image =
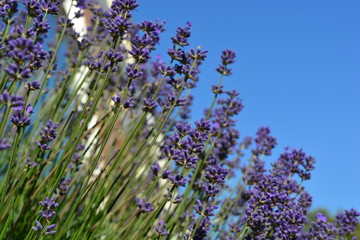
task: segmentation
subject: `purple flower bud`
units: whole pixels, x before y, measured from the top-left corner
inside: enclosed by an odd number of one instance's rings
[[[224,85],[217,86],[219,85],[213,85],[212,88],[213,93],[217,95],[219,95],[223,93],[224,93],[223,86]]]
[[[152,172],[155,176],[159,176],[158,175],[161,170],[161,168],[158,162],[156,162],[150,167],[152,171]]]
[[[174,204],[178,204],[182,202],[183,200],[183,195],[179,195],[181,194],[177,195],[173,201]]]
[[[143,199],[141,200],[140,198],[136,198],[137,206],[140,212],[143,213],[147,213],[153,211],[154,209],[149,202],[145,202],[146,200],[147,199]]]
[[[5,89],[1,95],[0,93],[0,103],[3,104],[8,104],[9,100],[10,100],[10,96],[8,92],[7,92]]]
[[[56,6],[60,4],[60,2],[59,1],[49,2],[43,1],[41,5],[41,8],[44,13],[52,14],[53,15],[57,15],[59,11],[59,8]]]
[[[120,107],[121,101],[121,95],[119,91],[117,94],[117,96],[115,96],[111,97],[111,98],[114,103],[116,107]]]
[[[0,151],[7,149],[11,147],[11,145],[6,143],[6,139],[1,139],[0,142]]]
[[[144,103],[143,110],[147,112],[151,112],[156,108],[157,104],[157,103],[150,98],[146,98],[145,100],[144,98]]]
[[[212,197],[216,196],[220,191],[218,188],[210,184],[204,183],[202,186],[203,191],[205,192],[207,196]]]
[[[170,170],[166,170],[162,172],[161,178],[164,179],[169,179],[172,173],[172,171]]]
[[[175,32],[177,33],[175,37],[171,37],[172,41],[174,45],[184,46],[188,46],[190,44],[187,42],[190,37],[191,34],[190,29],[192,24],[189,22],[187,22],[185,27],[184,28],[178,27],[177,31]]]
[[[28,11],[28,15],[32,17],[37,17],[40,13],[41,15],[40,3],[38,1],[34,0],[23,0],[23,2]]]
[[[102,22],[108,32],[115,38],[117,38],[123,36],[128,30],[131,26],[131,22],[130,24],[125,18],[118,16],[114,17],[116,18],[106,18],[102,19]]]
[[[134,45],[132,45],[132,50],[129,51],[129,55],[130,53],[137,63],[145,63],[149,58],[150,60],[150,50],[147,48],[139,48]]]
[[[50,200],[47,196],[44,201],[41,202],[40,200],[39,204],[43,207],[48,209],[52,209],[58,207],[59,204],[55,202],[55,198],[50,198]]]
[[[54,230],[53,230],[56,226],[56,224],[52,224],[52,225],[47,226],[44,233],[46,235],[53,235],[57,232]]]
[[[133,100],[133,98],[131,97],[129,98],[124,101],[123,108],[126,109],[130,108],[134,108],[134,103],[132,102]]]
[[[197,131],[198,129],[201,132],[206,132],[210,131],[211,126],[210,121],[206,120],[203,118],[202,117],[200,121],[196,121],[195,123]]]
[[[196,205],[194,205],[194,208],[197,213],[206,217],[214,216],[214,215],[213,211],[218,208],[217,205],[213,205],[212,207],[209,203],[206,207],[204,211],[204,208],[200,200],[198,198],[196,201]]]
[[[116,63],[121,62],[123,61],[123,57],[121,53],[122,52],[114,52],[112,48],[111,50],[105,53],[105,54],[109,61],[116,64]]]
[[[135,68],[127,67],[126,68],[126,74],[129,79],[136,79],[142,76],[143,74],[143,72]]]
[[[191,49],[189,53],[188,52],[189,57],[195,61],[196,60],[199,65],[202,61],[204,61],[207,56],[208,55],[206,55],[208,51],[201,51],[199,47],[197,50]]]
[[[41,88],[41,84],[37,81],[31,81],[33,82],[29,82],[25,84],[25,88],[29,91],[33,91],[37,90]]]
[[[35,231],[39,231],[42,230],[43,226],[42,225],[39,221],[35,221],[35,226],[34,226],[31,228]]]
[[[316,220],[320,222],[327,222],[327,218],[324,214],[320,213],[317,213],[316,216]]]
[[[358,216],[359,218],[360,214],[360,213],[355,210],[356,209],[353,209],[349,210],[345,210],[345,212],[344,213],[340,213],[336,216],[335,223],[338,229],[338,235],[342,237],[345,236],[349,235],[354,233],[359,222]]]
[[[47,123],[45,127],[44,126],[40,132],[41,138],[41,140],[36,142],[39,148],[43,151],[50,149],[49,143],[53,141],[57,136],[56,129],[58,127],[59,123],[53,123],[51,119],[47,122]]]
[[[32,109],[33,109],[31,105],[28,105],[25,110],[24,114],[22,114],[20,109],[15,111],[15,113],[10,117],[10,121],[16,126],[19,128],[22,128],[28,126],[31,122],[30,116],[33,112]]]
[[[175,174],[177,175],[169,175],[168,179],[173,183],[175,187],[179,187],[180,186],[184,187],[186,185],[187,181],[184,177],[179,174]]]
[[[156,226],[155,225],[155,230],[158,237],[169,235],[169,233],[166,229],[166,225],[163,220],[160,220]]]
[[[37,166],[41,163],[35,161],[33,162],[32,163],[30,157],[27,157],[26,161],[26,165],[28,168],[32,168]]]
[[[270,135],[270,129],[267,127],[262,127],[257,131],[255,141],[257,148],[252,152],[257,155],[262,154],[267,155],[271,155],[271,151],[275,146],[277,143],[275,138],[271,136]]]

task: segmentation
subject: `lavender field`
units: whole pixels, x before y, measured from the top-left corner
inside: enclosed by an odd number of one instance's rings
[[[301,149],[288,147],[279,156],[272,154],[278,143],[269,126],[260,126],[254,136],[242,136],[235,120],[244,107],[240,94],[241,89],[228,89],[226,80],[232,73],[237,54],[225,46],[219,56],[219,66],[215,69],[202,69],[202,64],[210,53],[200,47],[191,48],[192,23],[186,22],[175,31],[166,52],[157,51],[163,33],[166,29],[166,21],[153,19],[135,22],[133,16],[144,10],[135,0],[114,0],[108,5],[103,0],[70,0],[66,2],[53,0],[0,0],[0,68],[0,212],[0,239],[38,240],[43,239],[132,239],[195,240],[208,239],[241,240],[246,239],[355,240],[360,213],[354,209],[345,210],[332,217],[311,210],[312,197],[303,184],[311,184],[312,171],[316,168],[316,159]],[[192,105],[194,99],[193,90],[201,80],[199,71],[212,72],[219,82],[208,84],[213,96],[203,108],[199,119],[194,119]]]

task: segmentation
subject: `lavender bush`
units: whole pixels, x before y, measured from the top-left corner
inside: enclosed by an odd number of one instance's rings
[[[312,199],[303,186],[303,182],[310,179],[315,160],[300,149],[286,149],[272,164],[270,170],[265,167],[264,158],[272,156],[272,150],[277,144],[268,127],[260,127],[254,137],[240,137],[234,117],[244,109],[238,92],[224,88],[223,79],[232,74],[231,67],[237,55],[229,49],[222,52],[218,68],[219,82],[211,87],[214,96],[201,119],[191,121],[192,90],[196,85],[201,64],[206,58],[208,51],[190,48],[191,22],[178,28],[167,51],[169,62],[154,56],[162,33],[165,29],[165,22],[156,20],[137,23],[132,20],[133,11],[139,7],[135,0],[114,0],[109,9],[102,9],[96,1],[84,0],[71,1],[71,6],[66,8],[57,0],[0,0],[1,31],[0,132],[1,190],[0,239],[195,239],[357,239],[353,235],[358,222],[359,213],[353,209],[338,214],[333,222],[319,212],[312,222],[308,217]],[[81,32],[75,31],[74,21],[83,18],[85,14],[88,27]]]

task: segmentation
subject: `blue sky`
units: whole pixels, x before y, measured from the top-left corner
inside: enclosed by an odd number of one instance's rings
[[[161,45],[157,52],[164,55],[171,43],[170,36],[174,35],[177,26],[184,26],[188,20],[193,23],[191,43],[193,47],[199,46],[209,51],[207,60],[202,66],[201,79],[195,92],[194,119],[200,119],[203,106],[209,106],[212,99],[211,85],[217,84],[219,77],[214,70],[218,63],[222,49],[230,48],[238,53],[237,61],[233,66],[233,76],[224,80],[225,89],[235,89],[240,92],[245,107],[238,118],[238,128],[243,136],[254,135],[259,126],[269,126],[279,142],[273,158],[266,161],[273,161],[287,146],[300,148],[317,159],[317,163],[312,180],[305,186],[313,196],[313,207],[325,207],[333,211],[354,207],[360,210],[360,160],[358,151],[360,150],[360,78],[360,2],[356,1],[307,0],[299,1],[250,1],[228,0],[221,1],[189,0],[176,1],[162,0],[139,0],[140,6],[134,16],[135,20],[166,20],[167,31],[162,35]]]

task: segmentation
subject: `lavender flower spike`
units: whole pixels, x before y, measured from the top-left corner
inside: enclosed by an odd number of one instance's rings
[[[50,198],[46,197],[44,201],[38,203],[43,207],[43,208],[44,209],[39,211],[39,215],[47,221],[51,220],[56,213],[56,212],[52,210],[57,207],[59,204],[55,202],[55,198],[48,199]]]
[[[140,198],[136,198],[137,206],[140,212],[142,213],[146,213],[150,212],[154,210],[154,207],[151,206],[151,203],[147,202],[146,201],[145,203],[146,199],[142,199],[142,201]]]

